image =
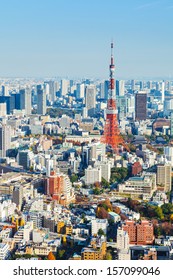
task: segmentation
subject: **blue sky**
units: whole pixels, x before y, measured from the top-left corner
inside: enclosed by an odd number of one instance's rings
[[[0,18],[0,76],[35,76],[39,77],[44,76],[57,76],[73,78],[78,77],[95,77],[108,78],[109,74],[110,48],[111,39],[113,38],[115,45],[114,51],[116,68],[116,78],[151,78],[155,77],[162,78],[173,78],[173,0],[85,0],[30,0],[26,1],[22,0],[0,0],[1,13]]]

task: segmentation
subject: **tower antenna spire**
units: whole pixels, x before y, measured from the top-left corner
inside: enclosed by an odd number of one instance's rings
[[[106,120],[104,128],[104,133],[101,139],[101,141],[111,147],[113,151],[118,153],[120,146],[125,146],[124,140],[120,134],[120,133],[117,116],[118,112],[116,106],[115,81],[114,76],[115,69],[113,51],[113,41],[111,41],[111,57],[110,72],[109,91],[107,105],[106,116]]]

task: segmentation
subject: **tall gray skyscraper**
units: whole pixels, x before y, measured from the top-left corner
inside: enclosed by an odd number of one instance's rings
[[[138,92],[135,96],[135,119],[138,120],[146,120],[147,116],[147,96],[146,92]]]
[[[11,126],[3,125],[1,125],[0,128],[0,157],[6,157],[7,155],[8,150],[10,149],[11,141]]]
[[[24,109],[25,110],[25,114],[27,115],[31,114],[32,109],[31,100],[31,88],[27,87],[28,88],[22,89],[19,91],[20,97],[20,109]]]
[[[49,80],[51,81],[47,81],[44,83],[49,85],[49,89],[48,100],[52,103],[56,101],[56,93],[59,89],[59,83],[56,81],[55,81]]]
[[[16,205],[19,210],[21,210],[21,208],[23,200],[23,187],[21,186],[18,186],[14,187],[14,188],[12,196],[12,200]]]
[[[44,90],[39,88],[37,88],[37,114],[44,115],[46,114],[46,94]]]
[[[88,110],[88,115],[91,116],[95,113],[96,103],[96,89],[95,85],[88,85],[86,86],[85,99],[85,105]]]

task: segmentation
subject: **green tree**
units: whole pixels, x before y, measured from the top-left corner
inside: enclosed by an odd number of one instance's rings
[[[74,174],[72,174],[70,179],[72,183],[79,181],[78,180],[78,176]]]
[[[101,236],[103,235],[104,237],[105,235],[104,231],[100,228],[98,231],[98,235]]]
[[[112,260],[112,256],[110,252],[107,252],[105,258],[105,260]]]
[[[100,189],[96,187],[96,188],[93,189],[93,194],[95,195],[99,195],[100,193]]]
[[[102,177],[102,181],[101,182],[103,187],[109,188],[108,187],[110,186],[109,182]]]
[[[156,217],[159,219],[163,219],[164,217],[163,213],[162,208],[157,206],[155,209]]]
[[[166,203],[161,206],[163,213],[163,214],[167,215],[172,213],[173,211],[173,205],[170,203]]]
[[[59,249],[57,252],[57,259],[63,259],[65,254],[65,250],[63,249]]]

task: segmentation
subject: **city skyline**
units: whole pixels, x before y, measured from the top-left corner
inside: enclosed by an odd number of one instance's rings
[[[1,11],[0,28],[2,39],[0,50],[1,69],[0,74],[1,77],[56,77],[85,78],[83,77],[96,78],[107,78],[109,57],[110,55],[110,43],[113,37],[115,45],[114,53],[117,79],[173,79],[171,48],[172,44],[171,27],[173,23],[172,15],[173,7],[171,0],[149,1],[130,1],[124,0],[122,4],[117,1],[91,1],[83,2],[76,0],[72,2],[68,0],[64,1],[39,1],[35,2],[32,0],[28,3],[23,3],[23,1],[8,1],[1,3]]]

